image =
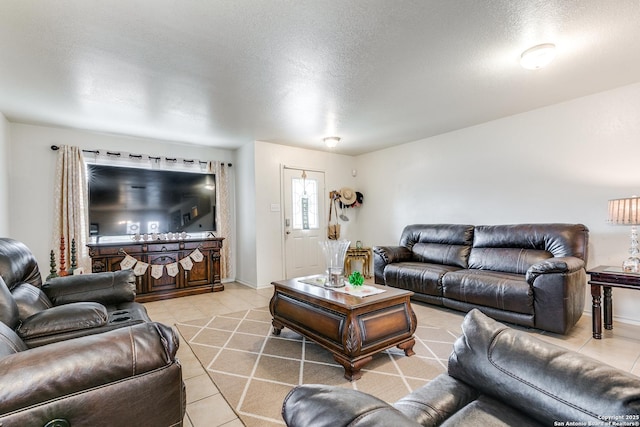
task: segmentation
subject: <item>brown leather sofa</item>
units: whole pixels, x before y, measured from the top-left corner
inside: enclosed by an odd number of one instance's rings
[[[583,224],[534,224],[477,226],[453,224],[417,224],[406,226],[401,235],[399,246],[377,246],[373,248],[375,283],[411,290],[416,300],[467,312],[476,307],[494,319],[563,334],[567,333],[580,318],[584,309],[588,229]]]
[[[180,365],[175,357],[179,341],[172,329],[159,323],[143,323],[106,332],[58,342],[30,349],[8,326],[0,322],[0,424],[4,427],[45,426],[49,427],[106,426],[181,426],[185,411],[185,392]]]
[[[54,278],[43,284],[36,259],[28,248],[21,242],[7,238],[0,238],[0,320],[16,332],[29,348],[71,338],[104,332],[122,327],[150,321],[144,306],[134,301],[136,295],[135,276],[131,270]]]
[[[509,328],[491,319],[476,309],[467,314],[462,326],[463,333],[456,341],[448,363],[448,374],[443,374],[391,405],[371,395],[339,386],[317,385],[304,385],[294,388],[285,399],[281,412],[288,427],[392,426],[397,427],[436,426],[547,426],[570,425],[579,426],[638,425],[640,412],[640,378],[587,357],[540,340],[524,332]]]

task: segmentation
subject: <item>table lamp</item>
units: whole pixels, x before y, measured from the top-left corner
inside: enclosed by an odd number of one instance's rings
[[[628,198],[614,199],[608,201],[608,222],[612,224],[627,225],[631,225],[631,245],[629,251],[630,257],[622,263],[622,267],[625,272],[631,272],[636,273],[640,272],[640,260],[638,257],[639,252],[638,243],[637,225],[640,224],[640,197],[633,196]]]

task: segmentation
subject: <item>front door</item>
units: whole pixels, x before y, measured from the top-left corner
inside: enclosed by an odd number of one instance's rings
[[[325,269],[320,246],[318,242],[326,239],[325,204],[324,172],[303,170],[303,169],[284,167],[283,172],[283,192],[284,204],[283,214],[285,237],[285,268],[286,278],[290,278],[323,273]]]

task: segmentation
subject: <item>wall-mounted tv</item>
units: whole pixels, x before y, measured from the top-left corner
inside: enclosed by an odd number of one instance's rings
[[[125,237],[136,234],[155,233],[196,233],[216,231],[215,214],[215,175],[169,170],[146,169],[98,164],[87,164],[87,170],[89,189],[89,211],[90,235],[96,240],[102,237]]]

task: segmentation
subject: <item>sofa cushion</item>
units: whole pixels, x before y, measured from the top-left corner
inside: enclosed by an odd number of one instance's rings
[[[99,303],[87,302],[79,302],[58,306],[39,312],[24,320],[17,330],[18,334],[25,340],[42,336],[49,336],[74,331],[94,328],[106,325],[108,318],[108,314],[106,308]]]
[[[1,276],[0,279],[0,321],[7,325],[11,328],[15,328],[19,322],[19,313],[18,306],[11,293],[7,287]]]
[[[473,240],[474,227],[470,225],[446,224],[416,224],[405,227],[400,240],[400,246],[408,247],[413,253],[413,259],[418,262],[441,264],[455,266],[462,268],[467,268],[470,250]]]
[[[511,329],[487,317],[478,310],[472,310],[464,319],[462,327],[463,335],[456,340],[448,365],[448,371],[450,375],[503,402],[507,402],[516,409],[528,414],[544,425],[554,425],[554,421],[565,421],[602,423],[602,415],[623,417],[627,415],[636,416],[640,413],[640,378],[629,373],[619,370],[583,355],[540,340],[524,332]]]
[[[453,414],[473,401],[478,398],[478,392],[467,384],[452,377],[446,374],[440,374],[435,378],[397,401],[392,405],[409,418],[417,421],[420,425],[427,426],[437,426],[441,425]]]
[[[474,240],[469,259],[469,268],[509,272],[517,274],[524,274],[531,265],[552,257],[566,257],[571,256],[586,260],[586,250],[588,235],[588,230],[583,224],[519,224],[512,225],[476,226],[474,230]]]
[[[8,238],[0,238],[0,276],[4,279],[7,286],[10,290],[19,283],[28,282],[39,288],[42,282],[37,262],[33,254],[25,244],[16,240]]]
[[[534,295],[530,285],[526,281],[524,275],[520,275],[490,271],[476,270],[459,270],[446,273],[442,279],[442,287],[443,297],[471,304],[495,308],[502,310],[534,315]]]
[[[459,410],[448,419],[445,426],[480,426],[503,427],[510,427],[514,426],[523,427],[541,427],[545,425],[540,423],[523,413],[518,411],[504,403],[491,398],[483,394],[476,400]]]
[[[505,272],[524,275],[531,265],[541,262],[552,257],[551,253],[544,250],[527,249],[517,248],[477,248],[473,247],[469,259],[469,268],[484,270],[489,270]]]
[[[384,277],[386,285],[410,290],[422,294],[442,297],[442,277],[448,272],[454,271],[458,269],[457,267],[442,265],[419,262],[402,262],[387,265],[384,271]]]
[[[22,351],[26,350],[27,348],[26,344],[22,341],[16,333],[4,323],[0,322],[0,358],[12,354]]]
[[[27,283],[21,283],[14,288],[12,293],[18,307],[20,319],[25,319],[40,311],[45,310],[53,306],[51,302],[41,289]]]
[[[104,305],[119,304],[117,303],[134,301],[136,294],[136,279],[133,270],[128,269],[111,272],[105,272],[97,274],[91,274],[61,277],[51,279],[42,285],[43,290],[54,305],[59,305],[82,301],[91,301],[98,302]]]

